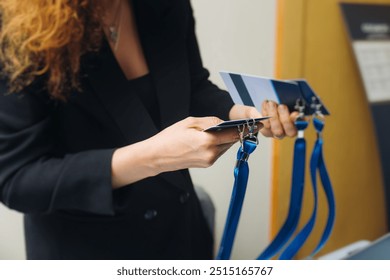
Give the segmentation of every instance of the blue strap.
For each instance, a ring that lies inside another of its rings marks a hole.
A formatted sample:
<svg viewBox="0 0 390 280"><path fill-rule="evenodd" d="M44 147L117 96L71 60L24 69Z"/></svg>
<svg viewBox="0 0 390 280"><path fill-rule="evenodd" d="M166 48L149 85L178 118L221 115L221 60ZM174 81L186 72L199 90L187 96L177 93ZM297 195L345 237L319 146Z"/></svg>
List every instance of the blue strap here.
<svg viewBox="0 0 390 280"><path fill-rule="evenodd" d="M319 144L318 140L317 140L314 147L311 158L310 163L310 170L312 185L313 194L313 198L314 204L312 213L308 221L305 226L304 226L290 243L281 255L279 259L285 260L292 259L303 245L307 239L311 232L315 224L316 217L317 213L318 195L318 190L316 176L316 172L319 160L321 147Z"/></svg>
<svg viewBox="0 0 390 280"><path fill-rule="evenodd" d="M334 199L333 193L329 177L324 163L322 150L323 142L321 135L325 123L320 119L314 118L313 121L314 126L318 135L312 154L310 162L310 167L314 204L312 214L310 218L306 224L287 247L280 257L280 259L292 259L303 245L314 227L317 213L318 197L317 174L317 170L319 171L321 179L328 202L329 212L328 221L323 234L321 240L315 250L311 253L311 257L315 255L323 246L326 242L330 235L332 227L333 227L335 214Z"/></svg>
<svg viewBox="0 0 390 280"><path fill-rule="evenodd" d="M322 130L324 126L324 122L319 119L314 119L313 122L319 136L316 142L316 147L318 144L319 153L317 167L326 197L328 206L328 219L323 233L319 243L318 244L311 254L311 258L320 251L330 237L334 225L335 217L335 199L333 190L329 175L326 167L323 155L323 141L321 135Z"/></svg>
<svg viewBox="0 0 390 280"><path fill-rule="evenodd" d="M290 202L288 215L282 227L276 236L266 249L261 253L257 259L270 259L278 253L288 241L293 234L297 227L301 210L303 194L305 171L306 143L305 139L303 137L303 131L308 127L308 122L306 121L300 120L295 122L298 132L298 137L295 142L294 149L293 169Z"/></svg>
<svg viewBox="0 0 390 280"><path fill-rule="evenodd" d="M242 145L239 149L237 155L237 163L234 172L235 181L234 182L230 204L223 234L218 254L217 255L217 259L222 260L226 260L230 258L231 253L238 224L244 199L246 191L248 178L249 174L249 169L247 161L251 153L255 150L257 146L257 142L249 139L244 139Z"/></svg>

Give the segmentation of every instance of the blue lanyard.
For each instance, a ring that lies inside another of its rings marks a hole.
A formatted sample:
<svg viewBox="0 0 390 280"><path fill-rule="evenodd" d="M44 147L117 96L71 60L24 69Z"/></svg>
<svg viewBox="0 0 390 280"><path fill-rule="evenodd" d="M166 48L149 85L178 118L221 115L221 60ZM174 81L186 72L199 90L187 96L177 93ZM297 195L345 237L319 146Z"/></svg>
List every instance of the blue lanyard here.
<svg viewBox="0 0 390 280"><path fill-rule="evenodd" d="M297 227L299 220L301 209L303 195L305 172L306 144L304 137L304 131L308 126L308 121L300 120L295 122L298 132L298 136L295 142L294 149L293 169L290 202L288 215L283 225L274 239L259 256L257 259L270 259L278 253L288 241L293 234Z"/></svg>
<svg viewBox="0 0 390 280"><path fill-rule="evenodd" d="M229 208L224 230L219 251L216 259L222 260L226 260L230 258L231 253L234 240L239 220L244 199L246 191L247 184L249 173L248 159L250 154L256 149L257 145L257 139L246 138L242 142L242 144L238 151L237 156L237 161L236 166L234 170L234 175L235 179Z"/></svg>
<svg viewBox="0 0 390 280"><path fill-rule="evenodd" d="M322 248L325 244L329 238L333 228L335 219L335 211L336 213L335 204L335 199L332 186L328 172L325 163L323 155L323 146L322 131L324 127L324 122L320 119L313 119L314 126L316 129L318 138L317 138L315 146L313 153L313 158L315 154L315 156L312 170L311 171L312 177L312 181L316 181L316 169L319 173L320 177L326 197L328 206L328 219L321 238L317 246L311 254L311 257L318 253Z"/></svg>
<svg viewBox="0 0 390 280"><path fill-rule="evenodd" d="M312 213L308 221L304 226L297 234L280 256L280 259L292 259L304 244L314 227L317 213L318 197L317 175L317 171L319 172L321 181L326 195L329 210L328 215L328 219L320 241L309 257L313 257L323 247L330 236L334 224L335 214L335 203L334 196L331 184L324 160L323 155L323 146L322 131L324 127L324 121L318 118L313 118L313 124L317 133L317 139L315 143L310 162L310 170L313 193L314 204Z"/></svg>

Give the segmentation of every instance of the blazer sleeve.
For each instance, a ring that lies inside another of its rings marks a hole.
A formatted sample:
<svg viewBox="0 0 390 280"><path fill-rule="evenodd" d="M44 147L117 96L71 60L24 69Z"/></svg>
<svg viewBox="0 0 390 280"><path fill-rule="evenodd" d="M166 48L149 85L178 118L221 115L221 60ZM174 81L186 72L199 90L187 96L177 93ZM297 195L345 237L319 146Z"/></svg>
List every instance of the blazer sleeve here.
<svg viewBox="0 0 390 280"><path fill-rule="evenodd" d="M189 17L188 28L186 36L187 51L188 55L191 79L191 102L190 113L194 116L216 116L224 120L229 120L229 112L234 104L229 94L225 91L220 89L209 80L209 71L203 67L203 65L195 32L195 22L191 5L189 3Z"/></svg>
<svg viewBox="0 0 390 280"><path fill-rule="evenodd" d="M33 92L7 94L6 82L1 79L0 84L0 200L11 209L26 213L49 212L57 210L74 210L96 214L113 215L111 179L111 161L114 149L100 150L93 150L57 157L53 155L54 140L53 123L51 115L53 108L52 102Z"/></svg>

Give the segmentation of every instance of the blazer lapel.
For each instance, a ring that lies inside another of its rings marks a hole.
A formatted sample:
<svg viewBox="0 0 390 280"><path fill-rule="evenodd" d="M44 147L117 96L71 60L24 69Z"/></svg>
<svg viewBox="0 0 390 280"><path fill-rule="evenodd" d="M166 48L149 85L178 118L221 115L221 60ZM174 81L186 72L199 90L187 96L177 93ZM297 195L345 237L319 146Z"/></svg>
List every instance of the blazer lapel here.
<svg viewBox="0 0 390 280"><path fill-rule="evenodd" d="M121 132L124 138L126 144L130 144L144 140L156 134L158 131L152 119L137 95L131 92L127 92L128 87L126 84L127 81L123 73L109 49L106 41L105 41L100 54L97 59L99 60L96 65L88 71L89 80L94 89L97 96Z"/></svg>
<svg viewBox="0 0 390 280"><path fill-rule="evenodd" d="M159 132L143 104L136 95L129 92L124 92L126 89L126 79L122 71L113 56L105 40L103 51L109 51L98 56L96 66L88 70L88 77L91 84L95 91L96 95L121 132L125 140L125 144L129 144L141 141L151 137ZM189 184L192 184L191 180L180 171L161 173L159 176L176 187L187 190ZM153 73L154 67L149 66L157 91L158 96L163 93L167 83L164 78L160 78L161 71L158 66L158 74ZM152 61L158 56L153 56L148 61ZM122 97L126 96L127 102L123 102ZM160 110L168 107L165 102L165 107L160 106ZM167 115L166 113L162 113L162 118ZM159 62L152 62L153 66ZM167 118L165 117L165 123L167 123ZM159 88L162 84L163 89ZM163 100L159 98L159 101Z"/></svg>
<svg viewBox="0 0 390 280"><path fill-rule="evenodd" d="M140 0L134 0L132 3L141 42L151 75L156 88L160 109L162 128L168 127L174 123L187 117L189 110L190 86L189 76L185 74L189 71L185 66L183 57L186 46L181 46L177 39L174 28L171 29L172 33L170 37L160 32L163 25L164 31L169 30L169 24L168 20L172 1ZM185 175L179 171L160 174L160 176L169 182L177 186L185 188L185 186L192 185L190 177Z"/></svg>
<svg viewBox="0 0 390 280"><path fill-rule="evenodd" d="M187 117L189 113L190 91L190 83L186 61L186 51L185 41L177 31L178 27L174 25L180 24L174 20L177 16L171 5L172 1L140 0L138 1L133 1L133 6L140 37L146 59L157 90L160 107L162 127L166 127L174 123Z"/></svg>

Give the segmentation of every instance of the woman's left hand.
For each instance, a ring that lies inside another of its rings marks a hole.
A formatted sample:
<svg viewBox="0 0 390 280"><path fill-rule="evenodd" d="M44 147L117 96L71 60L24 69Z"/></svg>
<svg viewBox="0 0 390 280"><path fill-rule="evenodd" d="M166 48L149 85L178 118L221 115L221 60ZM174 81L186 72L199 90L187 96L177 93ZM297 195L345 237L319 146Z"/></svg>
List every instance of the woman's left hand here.
<svg viewBox="0 0 390 280"><path fill-rule="evenodd" d="M294 112L290 113L286 105L279 105L275 102L271 101L264 101L262 105L262 113L258 112L255 107L246 106L237 104L233 106L229 114L229 118L232 119L257 118L265 116L269 116L271 118L262 122L264 126L260 131L264 136L269 137L273 137L278 139L282 139L286 136L290 137L294 137L297 133L297 131L294 122L298 115L298 112Z"/></svg>

